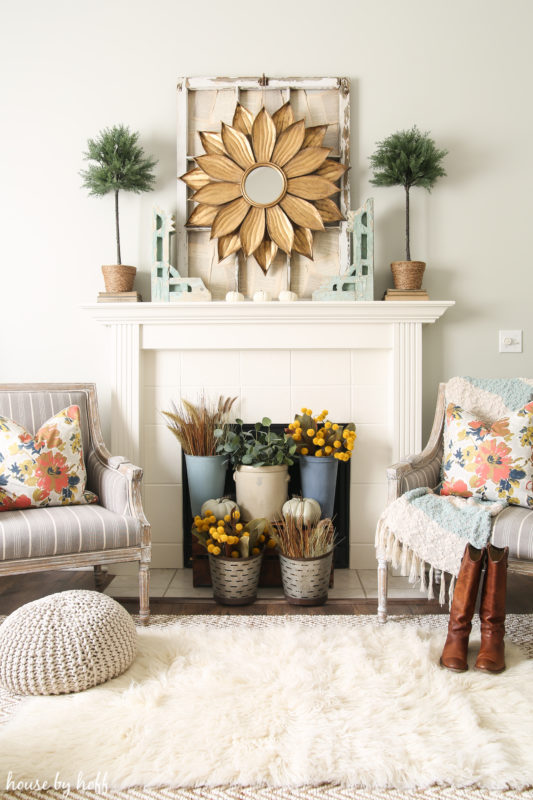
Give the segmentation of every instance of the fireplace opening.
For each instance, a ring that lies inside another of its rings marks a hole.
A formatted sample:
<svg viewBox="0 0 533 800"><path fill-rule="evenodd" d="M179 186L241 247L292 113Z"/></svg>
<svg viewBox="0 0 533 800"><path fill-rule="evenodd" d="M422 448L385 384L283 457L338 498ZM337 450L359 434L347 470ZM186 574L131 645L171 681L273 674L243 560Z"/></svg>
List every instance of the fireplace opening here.
<svg viewBox="0 0 533 800"><path fill-rule="evenodd" d="M183 531L183 559L184 567L193 568L193 586L211 586L207 555L204 548L195 540L191 532L193 520L190 504L185 458L182 451ZM334 521L338 539L338 543L335 549L334 560L335 569L349 567L350 488L350 462L339 461L334 506ZM275 553L269 552L265 554L260 583L264 586L281 586L278 557ZM289 476L288 497L301 495L300 473L298 461L294 465L289 467ZM227 469L224 495L235 500L235 485L232 468ZM277 433L282 433L286 425L273 423L271 429ZM253 424L245 424L244 429L253 429Z"/></svg>

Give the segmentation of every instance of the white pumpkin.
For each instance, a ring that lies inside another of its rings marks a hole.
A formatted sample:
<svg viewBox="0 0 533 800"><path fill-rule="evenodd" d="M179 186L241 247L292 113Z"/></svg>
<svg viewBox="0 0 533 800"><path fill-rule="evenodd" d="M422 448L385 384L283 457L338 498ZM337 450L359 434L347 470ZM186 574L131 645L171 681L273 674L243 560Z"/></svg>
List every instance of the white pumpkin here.
<svg viewBox="0 0 533 800"><path fill-rule="evenodd" d="M219 498L217 499L210 499L203 503L201 507L201 515L203 516L206 510L210 510L217 520L223 519L225 515L231 514L233 510L239 510L238 505L230 499L226 498Z"/></svg>
<svg viewBox="0 0 533 800"><path fill-rule="evenodd" d="M319 503L315 499L309 498L304 498L294 497L283 504L282 511L284 517L290 516L296 519L302 518L305 525L314 525L320 520L321 510Z"/></svg>
<svg viewBox="0 0 533 800"><path fill-rule="evenodd" d="M268 291L264 290L259 290L254 293L253 298L253 302L268 302L272 300L271 295Z"/></svg>
<svg viewBox="0 0 533 800"><path fill-rule="evenodd" d="M244 302L244 295L237 291L231 291L226 294L225 301L229 303Z"/></svg>
<svg viewBox="0 0 533 800"><path fill-rule="evenodd" d="M298 296L297 293L288 290L284 290L280 292L278 297L279 301L285 303L290 302L294 302L298 300Z"/></svg>

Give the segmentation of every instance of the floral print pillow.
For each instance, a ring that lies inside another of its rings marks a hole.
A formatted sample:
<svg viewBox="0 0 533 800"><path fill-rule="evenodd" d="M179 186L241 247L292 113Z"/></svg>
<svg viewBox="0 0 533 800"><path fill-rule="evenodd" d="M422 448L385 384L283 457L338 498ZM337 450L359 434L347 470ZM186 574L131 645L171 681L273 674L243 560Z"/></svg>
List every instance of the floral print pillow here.
<svg viewBox="0 0 533 800"><path fill-rule="evenodd" d="M444 436L444 453L441 476L442 480L441 494L467 497L474 496L493 501L502 499L512 504L533 508L533 401L517 412L488 425L460 407L451 403L447 406Z"/></svg>
<svg viewBox="0 0 533 800"><path fill-rule="evenodd" d="M8 418L0 416L0 511L58 505L91 503L97 500L96 495L85 491L86 472L83 458L79 406L73 405L59 412L45 423L33 437L19 424Z"/></svg>

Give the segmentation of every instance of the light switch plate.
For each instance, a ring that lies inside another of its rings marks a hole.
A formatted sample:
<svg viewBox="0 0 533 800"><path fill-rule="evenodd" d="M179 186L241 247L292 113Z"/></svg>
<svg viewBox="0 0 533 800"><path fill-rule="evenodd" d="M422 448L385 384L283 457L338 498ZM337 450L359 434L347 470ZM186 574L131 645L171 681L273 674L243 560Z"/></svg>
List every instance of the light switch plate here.
<svg viewBox="0 0 533 800"><path fill-rule="evenodd" d="M503 353L518 352L518 353L522 352L522 330L499 330L499 352Z"/></svg>

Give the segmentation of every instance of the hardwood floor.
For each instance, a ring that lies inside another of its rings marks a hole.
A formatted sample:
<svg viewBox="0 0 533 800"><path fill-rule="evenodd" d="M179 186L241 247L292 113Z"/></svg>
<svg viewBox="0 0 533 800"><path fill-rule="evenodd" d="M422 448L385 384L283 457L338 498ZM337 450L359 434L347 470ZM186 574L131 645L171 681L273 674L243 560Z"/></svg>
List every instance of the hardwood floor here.
<svg viewBox="0 0 533 800"><path fill-rule="evenodd" d="M151 598L151 609L153 614L206 614L225 615L229 614L250 615L282 615L305 614L328 615L336 614L347 615L376 614L377 601L373 599L330 599L326 605L319 607L292 606L282 599L259 601L250 606L238 607L223 607L208 598L163 598ZM29 574L0 577L0 615L7 615L23 604L55 592L76 589L95 589L93 573L88 571L60 570ZM508 575L507 613L533 613L533 579L527 576ZM428 601L424 599L401 598L388 600L390 614L402 615L448 613L447 606L441 607L436 600ZM116 598L132 613L138 613L138 603L130 598ZM106 576L103 589L110 583L112 577Z"/></svg>

